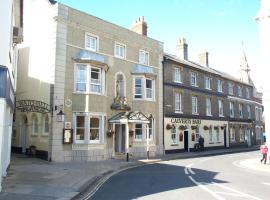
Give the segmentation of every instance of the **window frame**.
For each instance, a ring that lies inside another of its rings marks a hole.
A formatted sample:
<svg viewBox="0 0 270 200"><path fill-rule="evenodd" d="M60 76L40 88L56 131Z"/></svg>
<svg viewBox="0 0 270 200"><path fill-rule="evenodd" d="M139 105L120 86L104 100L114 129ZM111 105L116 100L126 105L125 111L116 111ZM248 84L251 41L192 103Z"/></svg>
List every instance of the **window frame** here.
<svg viewBox="0 0 270 200"><path fill-rule="evenodd" d="M234 95L234 84L232 82L228 82L228 91L229 95Z"/></svg>
<svg viewBox="0 0 270 200"><path fill-rule="evenodd" d="M191 82L191 86L196 87L198 87L197 79L198 73L196 72L191 72L191 80L190 78ZM194 79L194 85L193 82L193 77Z"/></svg>
<svg viewBox="0 0 270 200"><path fill-rule="evenodd" d="M224 117L224 108L223 101L220 99L219 98L218 103L219 117ZM221 111L222 111L222 112L221 113Z"/></svg>
<svg viewBox="0 0 270 200"><path fill-rule="evenodd" d="M211 77L207 76L206 75L204 81L205 85L205 89L209 90L213 90L211 88Z"/></svg>
<svg viewBox="0 0 270 200"><path fill-rule="evenodd" d="M115 41L114 50L114 55L116 58L125 59L126 59L126 45L122 43L116 42ZM117 51L117 47L123 47L123 53L124 55L123 56L119 55L116 54L121 52L120 51L120 49L118 53Z"/></svg>
<svg viewBox="0 0 270 200"><path fill-rule="evenodd" d="M171 144L173 145L177 145L178 144L178 140L176 128L174 125L173 128L171 130ZM173 136L174 134L175 140L173 140Z"/></svg>
<svg viewBox="0 0 270 200"><path fill-rule="evenodd" d="M237 88L238 92L238 96L241 97L243 96L242 87L243 86L238 85Z"/></svg>
<svg viewBox="0 0 270 200"><path fill-rule="evenodd" d="M241 118L241 120L244 116L243 111L243 104L239 103L239 108L238 106L239 112L239 118Z"/></svg>
<svg viewBox="0 0 270 200"><path fill-rule="evenodd" d="M155 83L153 79L147 78L145 78L145 99L148 100L154 100L154 87ZM147 81L151 81L151 87L152 85L151 89L149 88L147 88ZM147 91L151 90L149 91L151 91L151 98L147 97Z"/></svg>
<svg viewBox="0 0 270 200"><path fill-rule="evenodd" d="M174 99L175 107L174 111L175 109L175 113L182 113L182 93L180 92L175 92L174 95ZM179 99L178 103L177 104L176 98L178 95ZM180 109L176 109L178 104L179 108Z"/></svg>
<svg viewBox="0 0 270 200"><path fill-rule="evenodd" d="M91 33L86 32L85 35L85 49L95 52L98 52L99 50L99 36L95 35ZM95 43L95 48L91 48L91 41L90 43L90 47L87 47L87 39L88 37L93 38L94 38L96 42Z"/></svg>
<svg viewBox="0 0 270 200"><path fill-rule="evenodd" d="M211 98L208 98L207 96L206 101L206 116L212 116L212 105Z"/></svg>
<svg viewBox="0 0 270 200"><path fill-rule="evenodd" d="M218 92L224 93L223 92L223 81L219 79L217 80L218 84L217 82L218 86Z"/></svg>
<svg viewBox="0 0 270 200"><path fill-rule="evenodd" d="M192 114L194 115L198 115L199 114L198 111L198 97L196 96L192 96ZM194 101L195 108L193 105L193 99Z"/></svg>
<svg viewBox="0 0 270 200"><path fill-rule="evenodd" d="M145 65L149 65L149 52L141 49L139 51L139 64ZM143 59L142 60L141 55L143 55Z"/></svg>
<svg viewBox="0 0 270 200"><path fill-rule="evenodd" d="M151 101L155 101L155 79L149 77L143 76L134 75L133 78L133 100L142 100ZM139 98L134 96L138 95L140 95L138 94L140 93L136 94L136 79L141 79L141 97ZM147 91L151 88L146 88L147 86L146 82L148 81L146 80L151 81L152 85L151 94L152 94L152 98L148 98L147 95Z"/></svg>
<svg viewBox="0 0 270 200"><path fill-rule="evenodd" d="M234 103L233 102L229 102L229 103L230 117L233 118L234 118L235 114L234 113Z"/></svg>
<svg viewBox="0 0 270 200"><path fill-rule="evenodd" d="M177 83L182 83L181 70L180 68L176 67L174 67L174 82ZM176 77L177 73L176 73L178 70L179 74L178 72L179 76L179 80L176 80L176 79L177 75Z"/></svg>
<svg viewBox="0 0 270 200"><path fill-rule="evenodd" d="M134 141L140 142L138 141L143 141L143 124L141 123L135 123L134 126ZM141 130L141 135L140 133L141 137L142 138L135 138L137 137L135 136L139 134L136 134L136 130ZM140 127L138 128L135 126L140 125L141 125L141 129Z"/></svg>
<svg viewBox="0 0 270 200"><path fill-rule="evenodd" d="M251 106L247 104L247 107L248 119L251 119L252 117Z"/></svg>

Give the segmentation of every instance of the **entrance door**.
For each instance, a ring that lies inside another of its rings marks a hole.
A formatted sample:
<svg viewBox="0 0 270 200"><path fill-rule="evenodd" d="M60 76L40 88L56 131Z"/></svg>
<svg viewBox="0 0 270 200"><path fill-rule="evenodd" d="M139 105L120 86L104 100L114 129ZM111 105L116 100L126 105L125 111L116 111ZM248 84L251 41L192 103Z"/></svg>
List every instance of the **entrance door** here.
<svg viewBox="0 0 270 200"><path fill-rule="evenodd" d="M186 152L189 151L188 144L188 131L184 131L184 149Z"/></svg>
<svg viewBox="0 0 270 200"><path fill-rule="evenodd" d="M21 127L21 131L19 132L21 132L20 137L21 135L21 141L22 153L26 153L27 141L27 118L25 115L22 119Z"/></svg>
<svg viewBox="0 0 270 200"><path fill-rule="evenodd" d="M224 147L227 148L227 136L226 131L227 133L226 128L227 127L224 127Z"/></svg>
<svg viewBox="0 0 270 200"><path fill-rule="evenodd" d="M115 152L124 153L125 153L125 124L117 124L115 127L116 132L115 143Z"/></svg>

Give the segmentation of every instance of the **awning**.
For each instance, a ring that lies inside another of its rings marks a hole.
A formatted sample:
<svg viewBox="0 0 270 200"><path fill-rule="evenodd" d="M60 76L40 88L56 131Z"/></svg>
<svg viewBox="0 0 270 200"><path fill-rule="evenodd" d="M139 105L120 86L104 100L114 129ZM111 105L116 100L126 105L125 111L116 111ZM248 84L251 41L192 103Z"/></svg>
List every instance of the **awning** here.
<svg viewBox="0 0 270 200"><path fill-rule="evenodd" d="M133 111L131 112L121 112L112 117L107 121L110 123L118 123L122 124L127 123L150 123L150 117L146 117L142 112L137 111Z"/></svg>

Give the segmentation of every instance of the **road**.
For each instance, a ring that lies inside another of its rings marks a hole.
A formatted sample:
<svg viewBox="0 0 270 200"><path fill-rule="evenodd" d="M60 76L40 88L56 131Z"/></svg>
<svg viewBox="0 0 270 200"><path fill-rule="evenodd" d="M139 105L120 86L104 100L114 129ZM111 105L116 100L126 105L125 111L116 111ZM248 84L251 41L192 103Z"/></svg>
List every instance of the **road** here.
<svg viewBox="0 0 270 200"><path fill-rule="evenodd" d="M266 200L270 199L270 172L265 172L243 168L239 165L240 161L251 158L258 157L258 163L260 155L256 152L243 153L231 154L207 157L195 158L177 160L165 161L158 163L143 166L123 171L109 179L91 198L93 200L106 200L151 199L156 200L161 199L172 200L176 199L193 200L222 200L226 199L233 200L238 200L242 199L249 200Z"/></svg>

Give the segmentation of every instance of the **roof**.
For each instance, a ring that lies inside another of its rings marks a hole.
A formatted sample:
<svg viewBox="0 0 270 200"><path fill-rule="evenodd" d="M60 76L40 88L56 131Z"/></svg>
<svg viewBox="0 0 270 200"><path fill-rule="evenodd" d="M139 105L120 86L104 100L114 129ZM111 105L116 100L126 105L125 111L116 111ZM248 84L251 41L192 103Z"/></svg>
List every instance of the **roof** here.
<svg viewBox="0 0 270 200"><path fill-rule="evenodd" d="M182 64L187 65L194 68L207 72L213 74L217 75L230 80L232 81L239 82L239 83L248 85L252 86L254 85L244 82L241 81L241 80L234 77L224 72L222 72L218 70L208 67L203 66L197 63L192 61L184 60L180 59L174 55L168 54L169 53L164 53L164 57L166 58Z"/></svg>
<svg viewBox="0 0 270 200"><path fill-rule="evenodd" d="M111 123L150 123L150 116L149 118L145 116L142 112L138 111L134 111L130 112L121 112L115 115L108 120L110 124Z"/></svg>

